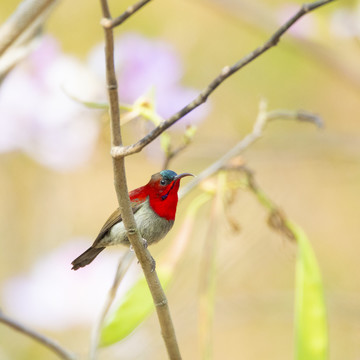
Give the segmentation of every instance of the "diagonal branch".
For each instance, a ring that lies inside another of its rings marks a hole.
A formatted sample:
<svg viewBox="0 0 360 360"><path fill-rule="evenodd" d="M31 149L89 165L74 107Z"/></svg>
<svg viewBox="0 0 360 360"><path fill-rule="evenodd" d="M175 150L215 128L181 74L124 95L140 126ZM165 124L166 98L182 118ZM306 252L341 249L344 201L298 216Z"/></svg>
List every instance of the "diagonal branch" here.
<svg viewBox="0 0 360 360"><path fill-rule="evenodd" d="M147 145L157 138L160 134L197 107L206 102L207 99L214 90L228 78L271 48L275 46L286 31L304 15L328 3L335 1L336 0L320 0L309 4L305 4L282 26L263 44L231 66L225 66L217 77L189 104L171 117L163 122L144 137L134 144L127 146L117 146L112 149L112 155L114 158L118 157L127 156L139 152Z"/></svg>
<svg viewBox="0 0 360 360"><path fill-rule="evenodd" d="M1 26L0 31L0 56L16 41L28 30L33 26L38 23L40 18L56 3L56 0L24 0L18 7L11 17Z"/></svg>
<svg viewBox="0 0 360 360"><path fill-rule="evenodd" d="M120 25L137 11L139 10L145 5L151 1L152 0L140 0L140 1L128 7L126 11L118 17L114 19L107 18L103 18L101 21L101 25L105 28L113 28Z"/></svg>
<svg viewBox="0 0 360 360"><path fill-rule="evenodd" d="M63 359L68 360L74 360L76 359L75 355L71 353L67 350L60 346L58 343L51 339L46 337L43 335L31 329L26 327L18 322L10 318L4 314L0 311L0 322L1 322L22 333L32 338L37 341L51 350Z"/></svg>
<svg viewBox="0 0 360 360"><path fill-rule="evenodd" d="M285 119L310 122L320 127L322 126L322 120L319 116L303 111L295 111L277 110L268 112L265 100L260 101L259 112L251 133L247 135L225 154L203 171L193 180L179 190L179 198L181 198L188 194L193 188L197 186L200 182L214 174L229 162L233 158L238 155L260 138L268 122L277 119Z"/></svg>

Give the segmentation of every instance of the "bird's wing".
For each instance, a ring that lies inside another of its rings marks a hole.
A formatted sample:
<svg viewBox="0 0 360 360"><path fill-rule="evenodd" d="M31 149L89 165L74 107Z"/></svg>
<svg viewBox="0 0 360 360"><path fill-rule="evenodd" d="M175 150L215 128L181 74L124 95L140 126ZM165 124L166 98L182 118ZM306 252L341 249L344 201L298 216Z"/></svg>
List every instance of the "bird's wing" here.
<svg viewBox="0 0 360 360"><path fill-rule="evenodd" d="M114 225L122 221L122 218L119 207L118 209L117 209L113 212L107 220L103 227L101 229L92 246L96 246L100 241L108 232ZM140 209L143 204L144 203L132 203L132 209L134 214Z"/></svg>

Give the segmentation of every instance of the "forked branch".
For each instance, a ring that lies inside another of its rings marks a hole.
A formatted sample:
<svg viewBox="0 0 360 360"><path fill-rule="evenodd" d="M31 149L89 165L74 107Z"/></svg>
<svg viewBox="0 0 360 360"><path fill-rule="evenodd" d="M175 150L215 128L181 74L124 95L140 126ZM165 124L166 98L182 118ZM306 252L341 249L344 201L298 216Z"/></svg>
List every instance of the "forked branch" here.
<svg viewBox="0 0 360 360"><path fill-rule="evenodd" d="M140 0L140 1L128 7L126 11L118 17L114 19L104 18L102 19L101 24L104 28L113 28L120 25L137 11L139 10L145 5L151 1L152 0Z"/></svg>
<svg viewBox="0 0 360 360"><path fill-rule="evenodd" d="M319 127L323 126L322 120L318 115L303 111L298 111L278 110L267 112L267 104L264 99L260 103L258 115L254 124L252 132L247 135L225 154L198 175L190 182L179 191L179 198L183 197L187 194L202 181L214 174L228 163L233 158L241 153L261 137L266 126L269 122L277 119L281 119L301 121L312 123Z"/></svg>

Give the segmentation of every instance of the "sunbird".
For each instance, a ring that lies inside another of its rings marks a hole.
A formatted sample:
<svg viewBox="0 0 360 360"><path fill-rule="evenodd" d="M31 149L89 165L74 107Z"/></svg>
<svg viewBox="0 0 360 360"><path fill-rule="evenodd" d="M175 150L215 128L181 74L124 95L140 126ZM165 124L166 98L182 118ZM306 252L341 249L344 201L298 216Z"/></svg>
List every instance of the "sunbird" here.
<svg viewBox="0 0 360 360"><path fill-rule="evenodd" d="M140 233L146 246L157 242L166 236L174 224L178 200L178 192L181 178L188 176L195 176L189 173L184 173L177 175L173 170L164 170L151 176L150 180L147 184L132 191L129 194L132 209L137 226ZM104 225L101 229L92 246L83 253L72 262L72 269L76 270L89 264L96 258L96 256L108 246L122 244L130 247L130 243L127 237L121 214L118 208L110 216Z"/></svg>

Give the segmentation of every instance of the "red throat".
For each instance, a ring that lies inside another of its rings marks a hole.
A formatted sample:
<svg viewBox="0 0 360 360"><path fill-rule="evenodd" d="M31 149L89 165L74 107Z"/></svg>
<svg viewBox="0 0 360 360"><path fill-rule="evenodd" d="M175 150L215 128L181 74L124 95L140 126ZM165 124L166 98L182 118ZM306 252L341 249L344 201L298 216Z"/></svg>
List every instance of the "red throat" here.
<svg viewBox="0 0 360 360"><path fill-rule="evenodd" d="M149 195L150 206L157 215L168 220L175 220L175 217L178 200L178 191L180 184L180 179L173 183L169 184L169 185L162 194L158 192L156 188L150 188Z"/></svg>

